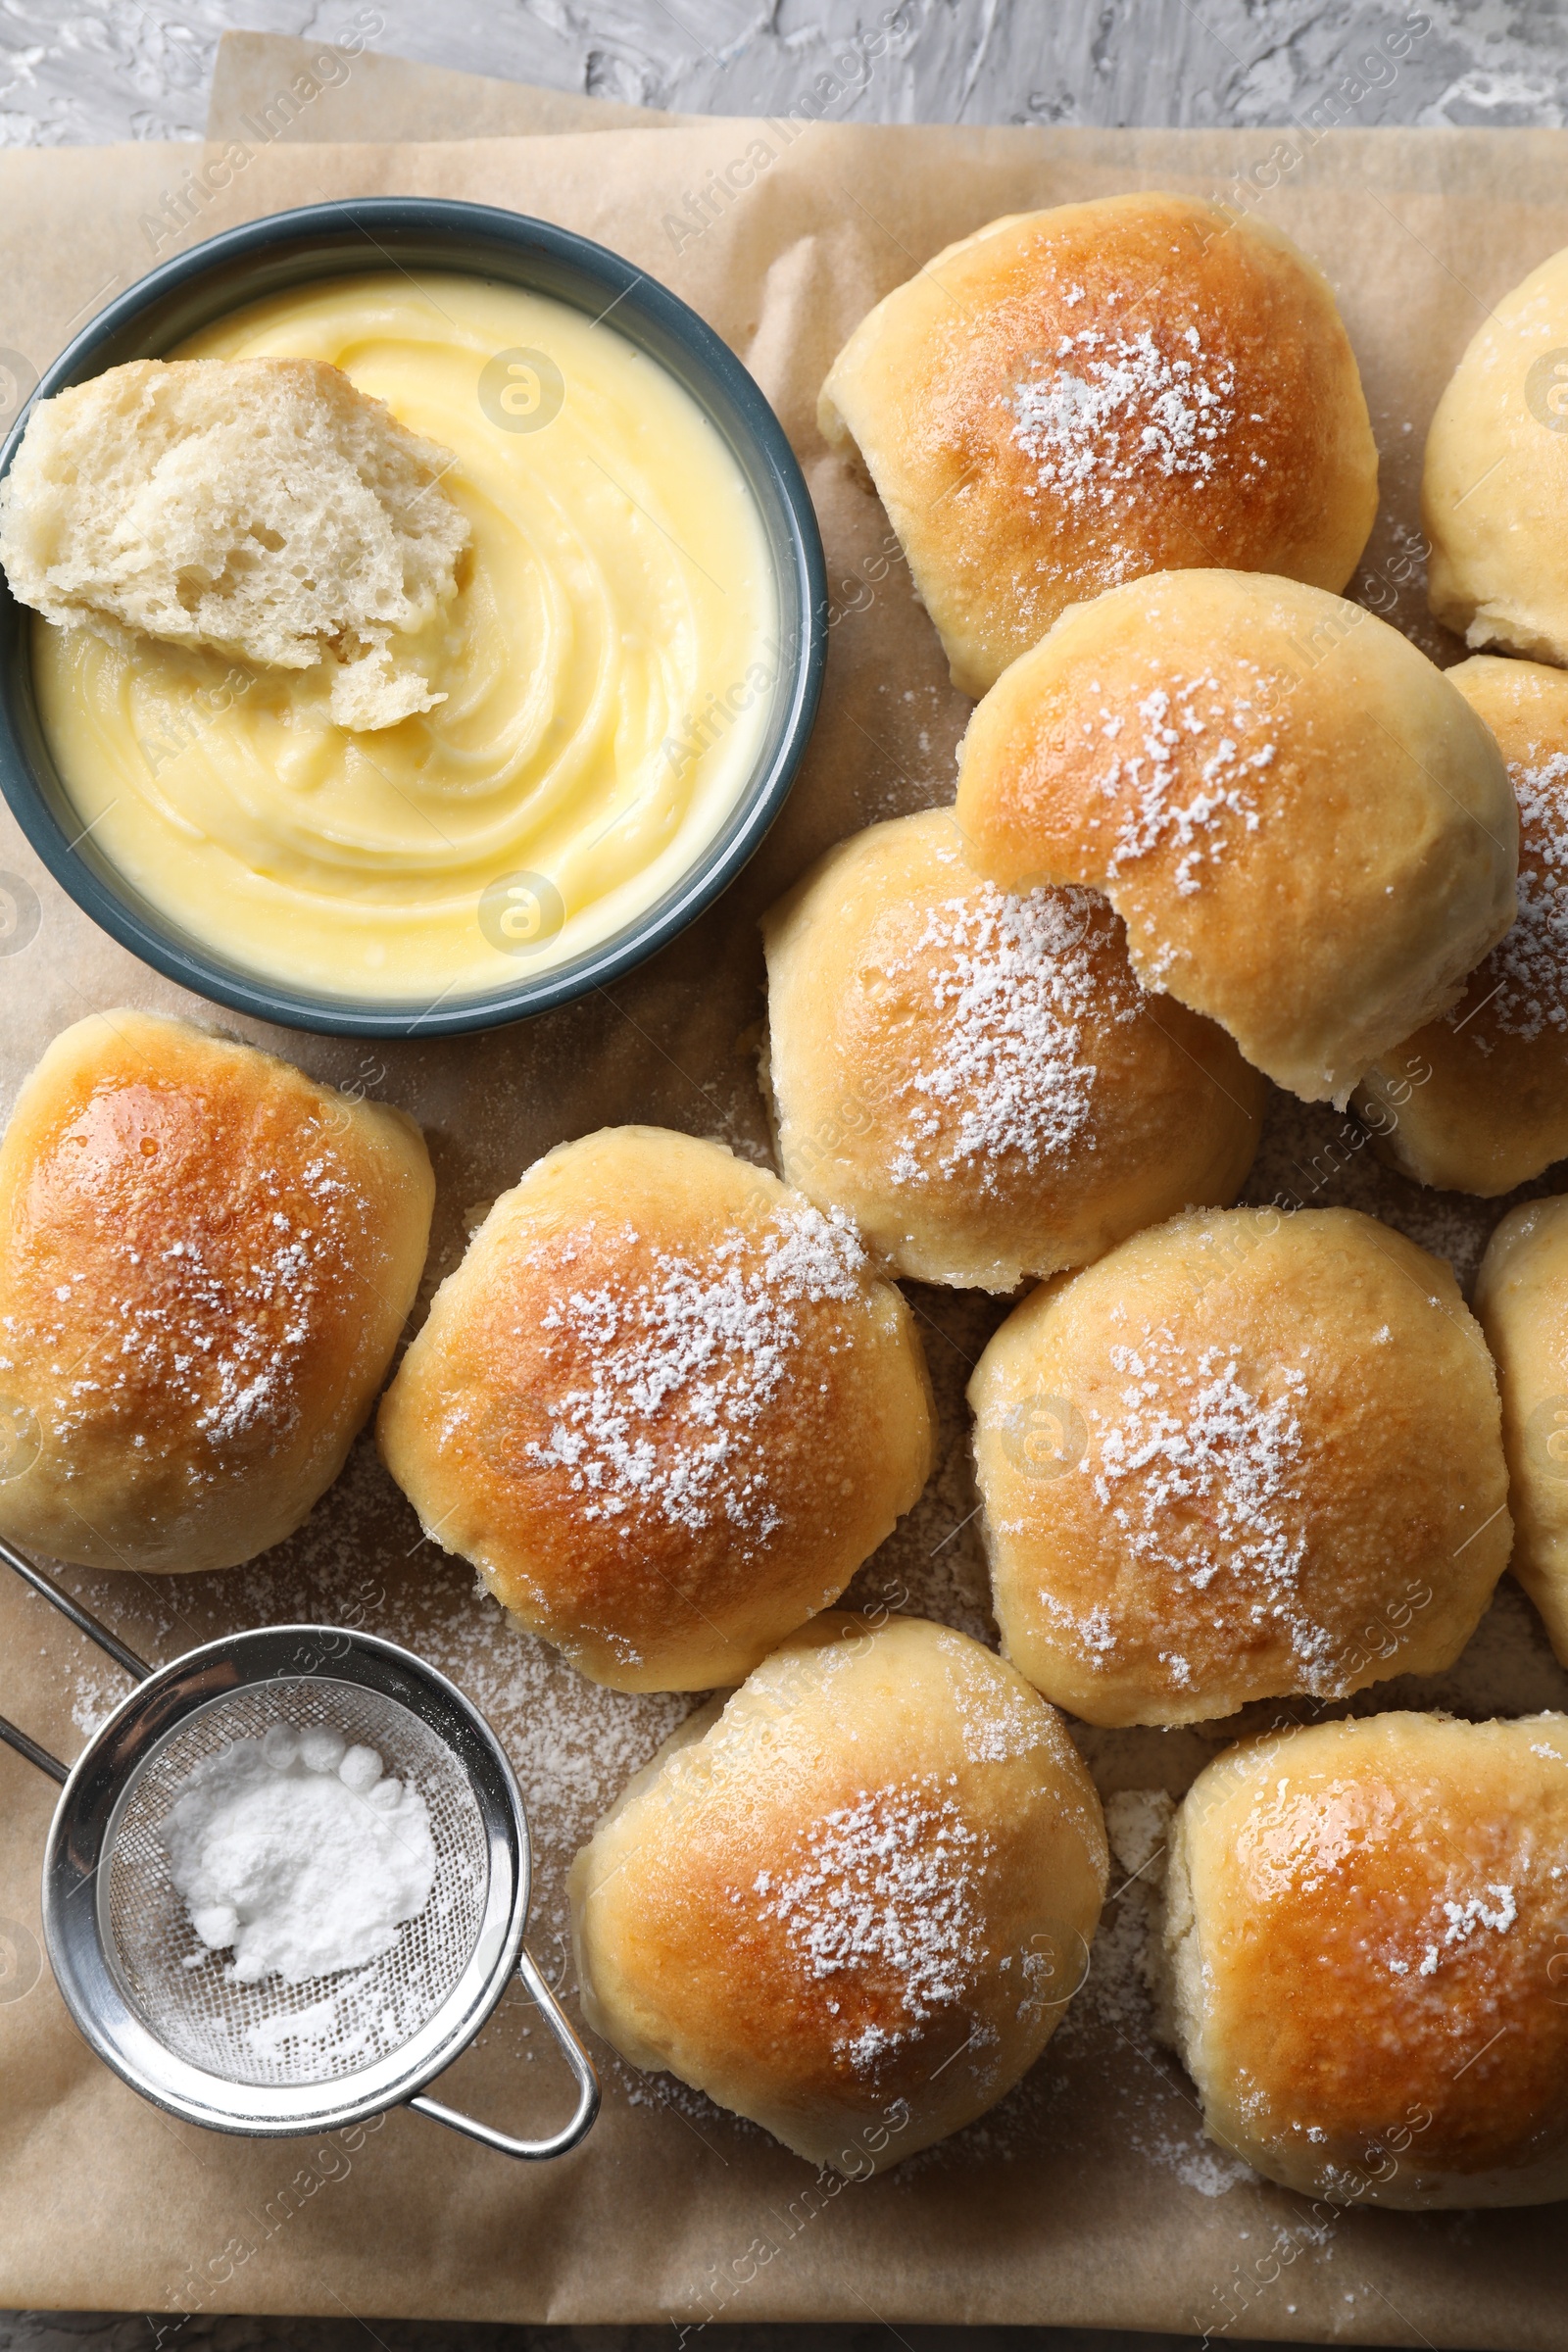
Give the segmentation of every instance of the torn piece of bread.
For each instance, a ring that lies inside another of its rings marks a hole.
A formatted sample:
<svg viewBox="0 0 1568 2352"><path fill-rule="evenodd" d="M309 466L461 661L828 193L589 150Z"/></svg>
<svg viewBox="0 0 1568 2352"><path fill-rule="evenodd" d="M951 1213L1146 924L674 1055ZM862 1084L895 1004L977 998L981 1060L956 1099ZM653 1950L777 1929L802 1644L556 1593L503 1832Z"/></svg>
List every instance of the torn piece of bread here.
<svg viewBox="0 0 1568 2352"><path fill-rule="evenodd" d="M390 639L419 629L456 591L455 564L469 535L466 518L437 485L454 461L448 451L410 432L332 365L293 359L129 363L37 405L0 497L0 556L15 595L56 624L117 637L122 630L288 669L333 664L331 713L338 725L381 729L445 699L415 666L396 667Z"/></svg>

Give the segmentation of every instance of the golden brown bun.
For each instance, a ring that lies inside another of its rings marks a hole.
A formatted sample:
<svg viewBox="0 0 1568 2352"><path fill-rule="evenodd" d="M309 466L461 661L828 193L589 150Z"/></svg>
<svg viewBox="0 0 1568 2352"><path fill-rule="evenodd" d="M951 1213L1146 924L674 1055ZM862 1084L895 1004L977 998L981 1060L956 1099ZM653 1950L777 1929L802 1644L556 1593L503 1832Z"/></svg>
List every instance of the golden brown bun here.
<svg viewBox="0 0 1568 2352"><path fill-rule="evenodd" d="M1066 612L1040 646L1013 665L975 711L961 750L957 811L972 864L1004 888L1074 883L1103 890L1127 924L1129 956L1144 980L1225 1026L1250 1062L1304 1099L1344 1101L1370 1062L1451 1004L1465 975L1513 922L1518 817L1503 760L1472 707L1402 635L1357 607L1284 579L1198 569L1139 581Z"/></svg>
<svg viewBox="0 0 1568 2352"><path fill-rule="evenodd" d="M928 1377L911 1314L896 1288L874 1276L855 1233L719 1145L656 1128L607 1129L548 1153L495 1205L439 1293L383 1403L377 1430L384 1458L433 1540L475 1564L503 1604L593 1680L630 1690L704 1689L738 1681L784 1636L834 1599L921 1492L934 1460L935 1423Z"/></svg>
<svg viewBox="0 0 1568 2352"><path fill-rule="evenodd" d="M819 2166L862 2178L943 2137L994 2105L1037 2058L1085 1973L1108 1865L1101 1807L1092 1781L1057 1717L1011 1670L964 1634L918 1619L864 1620L834 1611L787 1641L734 1694L700 1711L630 1784L576 1858L568 1880L584 2017L638 2068L670 2071Z"/></svg>
<svg viewBox="0 0 1568 2352"><path fill-rule="evenodd" d="M1179 2048L1201 2094L1209 2133L1268 2178L1306 2195L1406 2209L1532 2204L1568 2196L1568 1948L1563 1885L1568 1858L1568 1717L1556 1714L1476 1724L1407 1712L1315 1726L1232 1748L1197 1780L1178 1814L1166 1886L1166 1954Z"/></svg>
<svg viewBox="0 0 1568 2352"><path fill-rule="evenodd" d="M1221 563L1341 590L1352 574L1377 512L1377 456L1353 356L1326 279L1278 230L1184 196L1137 193L1001 220L945 251L869 313L838 357L819 397L819 427L832 446L859 452L885 504L961 692L979 696L1073 604L1144 573Z"/></svg>
<svg viewBox="0 0 1568 2352"><path fill-rule="evenodd" d="M1505 760L1520 811L1518 915L1508 934L1468 978L1462 997L1443 1019L1427 1024L1387 1061L1372 1064L1358 1105L1379 1132L1379 1155L1421 1183L1492 1197L1510 1191L1568 1152L1568 675L1536 662L1477 656L1446 673L1490 728Z"/></svg>
<svg viewBox="0 0 1568 2352"><path fill-rule="evenodd" d="M1102 900L1083 891L1042 891L1020 901L978 879L965 862L953 810L935 809L869 828L833 848L763 921L768 972L767 1083L784 1177L821 1205L842 1208L902 1276L1007 1293L1025 1279L1094 1258L1128 1234L1186 1205L1229 1202L1240 1189L1256 1149L1265 1088L1222 1032L1170 1000L1148 997L1127 962L1123 926Z"/></svg>
<svg viewBox="0 0 1568 2352"><path fill-rule="evenodd" d="M1476 1285L1476 1309L1496 1362L1516 1538L1510 1567L1541 1612L1557 1658L1568 1666L1568 1197L1535 1200L1510 1211L1494 1229Z"/></svg>
<svg viewBox="0 0 1568 2352"><path fill-rule="evenodd" d="M1495 646L1552 662L1568 663L1568 582L1562 564L1568 514L1568 252L1552 255L1496 304L1465 352L1437 406L1426 446L1422 493L1423 523L1432 545L1428 596L1434 615L1474 649Z"/></svg>
<svg viewBox="0 0 1568 2352"><path fill-rule="evenodd" d="M223 1568L248 1560L291 1533L337 1475L389 1364L423 1267L435 1186L420 1131L399 1110L336 1094L279 1058L174 1019L123 1008L82 1019L56 1039L22 1088L0 1153L0 1534L25 1547L100 1569L169 1572Z"/></svg>
<svg viewBox="0 0 1568 2352"><path fill-rule="evenodd" d="M1126 1242L1091 1268L1042 1286L997 1331L969 1382L983 1522L1004 1652L1053 1701L1099 1725L1174 1724L1222 1718L1251 1700L1296 1691L1337 1699L1392 1674L1439 1671L1452 1662L1471 1635L1507 1561L1510 1534L1496 1385L1485 1342L1446 1266L1359 1211L1241 1209L1187 1216Z"/></svg>

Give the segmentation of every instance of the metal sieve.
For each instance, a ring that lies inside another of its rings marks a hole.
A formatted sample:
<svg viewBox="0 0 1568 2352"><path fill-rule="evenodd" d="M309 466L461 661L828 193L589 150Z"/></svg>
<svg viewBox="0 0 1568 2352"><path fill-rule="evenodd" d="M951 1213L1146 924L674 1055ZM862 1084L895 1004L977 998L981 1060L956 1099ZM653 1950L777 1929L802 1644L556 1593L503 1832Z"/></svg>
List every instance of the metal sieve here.
<svg viewBox="0 0 1568 2352"><path fill-rule="evenodd" d="M361 2122L401 2102L514 2158L550 2158L576 2145L596 2118L600 2093L590 2063L524 1945L531 1851L520 1794L508 1759L484 1719L446 1677L386 1640L331 1627L281 1626L233 1635L153 1670L23 1555L0 1542L0 1558L138 1681L71 1768L0 1716L0 1738L64 1787L46 1841L42 1890L44 1940L59 1989L83 2038L129 2086L168 2112L207 2128L255 2136L306 2135ZM426 1805L437 1863L430 1900L378 1960L296 1986L271 1978L245 1984L196 1935L171 1877L162 1832L172 1806L199 1765L234 1740L260 1738L274 1725L330 1727L381 1754L386 1771L418 1790ZM424 2087L471 2043L517 1973L569 2064L579 2094L570 2121L546 2139L517 2139L424 2095Z"/></svg>

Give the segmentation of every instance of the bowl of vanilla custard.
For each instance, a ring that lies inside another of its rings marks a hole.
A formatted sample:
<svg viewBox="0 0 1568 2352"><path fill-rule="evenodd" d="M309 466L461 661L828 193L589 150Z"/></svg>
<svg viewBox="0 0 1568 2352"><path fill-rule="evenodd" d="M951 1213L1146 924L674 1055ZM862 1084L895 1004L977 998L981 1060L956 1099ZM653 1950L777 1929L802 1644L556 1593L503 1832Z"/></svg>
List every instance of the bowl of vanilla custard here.
<svg viewBox="0 0 1568 2352"><path fill-rule="evenodd" d="M680 299L611 251L551 223L469 203L384 198L293 211L224 232L155 270L93 321L38 383L42 399L129 360L302 357L329 362L455 460L440 483L471 527L457 589L413 653L446 699L419 715L367 734L332 724L318 678L140 637L128 645L51 625L0 589L0 786L36 852L84 911L144 960L201 996L272 1021L327 1033L401 1036L478 1030L550 1008L617 978L676 936L736 877L785 802L814 721L825 657L826 598L821 541L803 475L773 411L738 359ZM3 474L26 421L23 416L0 458Z"/></svg>

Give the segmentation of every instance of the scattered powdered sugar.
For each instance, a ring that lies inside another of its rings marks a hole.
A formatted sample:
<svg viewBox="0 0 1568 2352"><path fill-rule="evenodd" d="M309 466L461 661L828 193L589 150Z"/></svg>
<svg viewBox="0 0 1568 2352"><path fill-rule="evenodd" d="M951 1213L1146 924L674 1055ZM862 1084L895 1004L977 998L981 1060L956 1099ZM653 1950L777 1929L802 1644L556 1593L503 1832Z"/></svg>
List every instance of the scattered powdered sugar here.
<svg viewBox="0 0 1568 2352"><path fill-rule="evenodd" d="M1444 1939L1446 1943L1463 1942L1480 1926L1501 1933L1511 1927L1519 1917L1513 1888L1505 1885L1493 1885L1488 1890L1495 1899L1490 1908L1483 1897L1471 1897L1463 1904L1446 1900L1442 1908L1447 1924Z"/></svg>
<svg viewBox="0 0 1568 2352"><path fill-rule="evenodd" d="M1506 1933L1519 1919L1514 1889L1508 1885L1492 1885L1485 1890L1493 1899L1490 1905L1484 1895L1468 1897L1465 1901L1444 1900L1439 1908L1445 1927L1426 1942L1416 1973L1423 1978L1437 1974L1445 1951L1468 1944L1477 1932L1483 1929L1498 1934ZM1396 1957L1389 1962L1391 1974L1407 1975L1410 1962Z"/></svg>
<svg viewBox="0 0 1568 2352"><path fill-rule="evenodd" d="M957 1172L991 1192L1009 1163L1020 1162L1032 1176L1077 1144L1094 1149L1091 1115L1097 1065L1086 1057L1084 1027L1090 1020L1131 1022L1141 1011L1144 992L1130 971L1106 981L1097 970L1096 949L1104 952L1108 916L1089 893L1074 889L1040 889L1020 899L989 885L932 909L924 932L893 970L898 975L921 964L940 1022L941 1042L898 1091L911 1111L890 1169L895 1182L911 1185Z"/></svg>
<svg viewBox="0 0 1568 2352"><path fill-rule="evenodd" d="M280 2070L273 2080L297 2076L297 2070L327 2063L335 2073L352 2057L368 2062L411 2040L427 2021L429 2001L427 1980L416 1969L401 1978L374 1964L334 1974L328 1994L299 2007L269 2009L242 2030L245 2044L255 2057Z"/></svg>
<svg viewBox="0 0 1568 2352"><path fill-rule="evenodd" d="M1216 2198L1239 2186L1259 2184L1260 2176L1243 2160L1207 2140L1196 2144L1167 2133L1162 2140L1134 2141L1140 2152L1164 2162L1188 2187L1208 2198Z"/></svg>
<svg viewBox="0 0 1568 2352"><path fill-rule="evenodd" d="M247 1625L308 1621L362 1625L408 1644L452 1676L491 1721L515 1764L527 1805L537 1870L529 1941L553 1984L573 2008L564 1876L575 1845L694 1702L687 1694L631 1695L589 1683L476 1590L471 1573L420 1542L418 1525L386 1477L368 1433L354 1447L347 1471L298 1533L258 1561L216 1577L137 1579L68 1569L70 1586L147 1656L162 1657ZM1154 2041L1142 1911L1158 1864L1121 1892L1118 1870L1084 1987L1068 2005L1048 2053L999 2106L955 2137L901 2165L890 2188L924 2199L932 2173L956 2179L1000 2163L1047 2178L1053 2165L1097 2160L1107 2115L1132 2163L1148 2166L1144 2193L1169 2203L1251 2177L1204 2144L1190 2085ZM962 1383L1006 1304L977 1295L913 1288L944 1417L945 1463L917 1510L861 1574L857 1596L959 1624L995 1645L975 1531ZM1506 1578L1459 1669L1398 1686L1397 1703L1485 1715L1568 1706L1568 1684L1521 1589ZM1475 1256L1499 1211L1495 1204L1428 1194L1380 1170L1364 1150L1314 1198L1348 1198L1449 1255ZM666 2074L642 2075L605 2052L607 2101L678 2111L739 2170L766 2138ZM1189 1733L1088 1733L1074 1728L1102 1784L1170 1771L1177 1789L1213 1752ZM1252 1197L1310 1184L1300 1170L1345 1124L1336 1113L1274 1095L1271 1154L1257 1168ZM118 1677L45 1614L49 1679L85 1731L122 1691ZM506 2003L488 2033L498 2097L521 2077L520 2059L541 2044L519 2037L526 2004ZM499 1191L511 1178L511 1164L482 1166L464 1198ZM332 1981L339 2015L349 2017L358 1971ZM714 2164L706 2147L669 2126L699 2164ZM1117 1835L1118 1861L1130 1869L1132 1846ZM1440 1938L1449 1923L1435 1914L1431 1934ZM311 2032L313 2009L293 2021ZM44 1611L24 1593L23 1611Z"/></svg>
<svg viewBox="0 0 1568 2352"><path fill-rule="evenodd" d="M1026 493L1033 499L1045 491L1068 508L1091 513L1117 505L1126 486L1153 476L1186 478L1200 489L1212 475L1234 420L1235 370L1230 361L1206 358L1197 327L1189 326L1180 337L1186 351L1164 351L1148 330L1129 337L1090 327L1060 337L1049 368L1019 383L1011 394L1012 441L1034 461L1039 480Z"/></svg>
<svg viewBox="0 0 1568 2352"><path fill-rule="evenodd" d="M220 1208L184 1206L177 1174L171 1197L158 1191L156 1152L140 1164L152 1167L129 1210L105 1219L91 1246L91 1264L69 1270L45 1296L30 1288L27 1313L0 1316L0 1373L14 1366L13 1347L24 1342L28 1358L64 1383L52 1407L52 1433L62 1453L75 1449L88 1430L123 1428L138 1448L148 1441L136 1424L148 1400L180 1406L204 1447L194 1452L186 1475L198 1479L221 1469L225 1456L286 1443L297 1421L296 1386L319 1328L321 1293L332 1286L339 1268L363 1252L357 1214L358 1194L333 1152L324 1151L285 1176L245 1165ZM98 1325L89 1348L71 1317L77 1285L90 1281ZM88 1152L100 1140L96 1113L89 1111L67 1138ZM190 1230L175 1242L162 1239L172 1214L182 1215Z"/></svg>
<svg viewBox="0 0 1568 2352"><path fill-rule="evenodd" d="M124 1696L124 1679L111 1667L101 1664L90 1654L78 1667L73 1679L71 1710L73 1724L85 1740L92 1738Z"/></svg>
<svg viewBox="0 0 1568 2352"><path fill-rule="evenodd" d="M763 1229L760 1258L754 1238L735 1230L701 1261L661 1250L649 1274L569 1293L544 1314L542 1328L564 1333L588 1367L588 1383L565 1390L545 1405L553 1424L547 1441L530 1441L527 1453L542 1464L566 1467L589 1519L615 1519L640 1504L657 1510L670 1523L703 1533L722 1517L749 1536L766 1537L778 1523L761 1479L743 1475L734 1464L741 1439L787 1387L802 1337L800 1306L858 1298L867 1260L852 1224L839 1213L787 1205L774 1213ZM633 1250L639 1238L628 1226L623 1241Z"/></svg>
<svg viewBox="0 0 1568 2352"><path fill-rule="evenodd" d="M279 1722L263 1739L232 1741L198 1766L172 1806L161 1831L172 1881L200 1939L212 1950L233 1947L232 1980L247 1984L274 1976L290 1984L367 1964L391 1948L400 1925L422 1912L434 1886L435 1854L425 1802L416 1789L383 1776L380 1756L365 1745L349 1747L341 1735L319 1725L300 1733Z"/></svg>
<svg viewBox="0 0 1568 2352"><path fill-rule="evenodd" d="M1064 2065L1081 2071L1097 2107L1113 2114L1121 2142L1135 2155L1172 2175L1193 2192L1211 2199L1257 2181L1250 2167L1205 2138L1195 2100L1156 2024L1156 1960L1162 1924L1164 1857L1175 1807L1171 1795L1160 1788L1113 1790L1105 1799L1106 1828L1112 1853L1124 1876L1112 1885L1091 1947L1089 1969L1083 1987L1065 2010L1046 2063L1024 2082L1022 2092ZM1012 2153L999 2127L1007 2103L963 2138L985 2133L988 2153ZM1042 2137L1039 2123L1022 2140L1025 2151Z"/></svg>
<svg viewBox="0 0 1568 2352"><path fill-rule="evenodd" d="M1217 1345L1187 1350L1167 1327L1146 1331L1138 1345L1112 1347L1109 1362L1126 1380L1114 1417L1093 1408L1097 1438L1091 1474L1094 1492L1134 1557L1195 1592L1203 1592L1221 1574L1230 1588L1226 1602L1254 1626L1270 1626L1287 1635L1303 1689L1334 1690L1339 1680L1326 1632L1299 1608L1297 1591L1307 1548L1299 1492L1305 1443L1296 1409L1307 1393L1306 1376L1294 1366L1278 1369L1279 1393L1267 1399L1246 1384L1235 1351ZM1160 1662L1178 1689L1191 1681L1191 1667L1179 1651L1160 1652ZM1091 1647L1105 1656L1115 1648L1114 1623L1108 1619Z"/></svg>
<svg viewBox="0 0 1568 2352"><path fill-rule="evenodd" d="M1198 1591L1205 1589L1224 1562L1265 1591L1282 1592L1295 1584L1304 1555L1304 1539L1294 1523L1294 1476L1301 1460L1302 1441L1293 1402L1305 1394L1305 1377L1293 1367L1282 1370L1282 1393L1266 1404L1239 1380L1236 1354L1211 1345L1190 1359L1168 1329L1148 1335L1140 1348L1112 1347L1110 1364L1130 1381L1121 1394L1122 1416L1101 1429L1094 1488L1136 1556L1181 1572ZM1200 1549L1171 1543L1172 1531L1196 1525L1205 1531Z"/></svg>
<svg viewBox="0 0 1568 2352"><path fill-rule="evenodd" d="M1048 1743L1048 1736L1038 1703L1022 1690L986 1690L984 1696L960 1681L955 1685L954 1695L961 1726L965 1760L971 1763L1002 1762L1031 1754Z"/></svg>
<svg viewBox="0 0 1568 2352"><path fill-rule="evenodd" d="M279 2057L288 2050L297 2058L325 2051L341 2052L344 2045L340 1996L335 1992L304 2009L268 2016L246 2030L247 2044L260 2054ZM359 2036L360 2046L368 2046L369 2036Z"/></svg>
<svg viewBox="0 0 1568 2352"><path fill-rule="evenodd" d="M494 1728L517 1772L536 1851L529 1943L555 1984L569 1967L564 1873L601 1814L696 1704L690 1693L626 1693L587 1681L552 1646L522 1630L466 1569L433 1551L379 1460L371 1430L357 1440L342 1477L298 1533L255 1562L210 1577L134 1580L111 1573L71 1572L72 1589L149 1657L170 1657L187 1646L256 1625L311 1622L373 1631L405 1644L457 1683ZM123 1694L123 1680L64 1629L57 1642L44 1602L24 1596L49 1636L50 1670L74 1687L82 1730L91 1730Z"/></svg>
<svg viewBox="0 0 1568 2352"><path fill-rule="evenodd" d="M1538 766L1516 765L1510 771L1520 810L1522 855L1518 878L1518 913L1514 924L1482 967L1484 977L1493 983L1491 994L1468 1012L1458 1005L1446 1016L1450 1026L1468 1030L1471 1043L1484 1055L1494 1051L1489 1028L1532 1043L1547 1029L1568 1034L1568 753L1558 752ZM1475 1020L1484 1011L1486 1023Z"/></svg>
<svg viewBox="0 0 1568 2352"><path fill-rule="evenodd" d="M1261 720L1260 703L1225 694L1212 672L1174 677L1152 688L1136 707L1141 728L1136 749L1117 753L1100 779L1100 792L1109 800L1131 793L1105 870L1110 878L1169 841L1182 853L1174 869L1177 893L1190 897L1201 887L1200 865L1218 857L1225 844L1224 817L1236 817L1247 832L1256 832L1261 819L1250 794L1250 781L1273 764L1277 753L1271 740L1241 748ZM1105 741L1117 745L1128 722L1123 714L1102 709L1099 731Z"/></svg>
<svg viewBox="0 0 1568 2352"><path fill-rule="evenodd" d="M1163 1858L1174 1824L1175 1801L1163 1788L1118 1789L1104 1798L1104 1816L1107 1838L1114 1858L1126 1874L1126 1884L1143 1880L1152 1891L1163 1884Z"/></svg>
<svg viewBox="0 0 1568 2352"><path fill-rule="evenodd" d="M854 1990L891 1998L906 2022L888 2027L871 2021L847 2034L844 2045L854 2066L866 2071L937 2012L964 2000L989 1953L981 1936L984 1911L979 1880L992 1851L990 1840L970 1824L935 1775L925 1775L858 1797L854 1803L828 1811L806 1835L806 1859L788 1873L760 1872L752 1891L763 1899L759 1916L782 1922L787 1942L815 1981L854 1980Z"/></svg>

